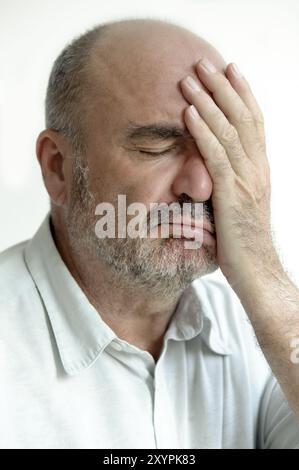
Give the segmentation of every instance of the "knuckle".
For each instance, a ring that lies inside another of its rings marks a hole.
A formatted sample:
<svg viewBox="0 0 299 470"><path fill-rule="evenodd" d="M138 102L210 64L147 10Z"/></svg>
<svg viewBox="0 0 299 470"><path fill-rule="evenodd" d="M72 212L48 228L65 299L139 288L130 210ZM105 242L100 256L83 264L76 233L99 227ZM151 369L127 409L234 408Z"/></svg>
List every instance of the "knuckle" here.
<svg viewBox="0 0 299 470"><path fill-rule="evenodd" d="M257 125L264 126L265 122L264 117L262 114L258 114L260 115L256 116L255 120L257 124Z"/></svg>
<svg viewBox="0 0 299 470"><path fill-rule="evenodd" d="M226 158L227 160L227 154L225 149L221 143L216 141L215 141L213 150L213 154L217 156L217 160L219 159L220 162L225 161Z"/></svg>
<svg viewBox="0 0 299 470"><path fill-rule="evenodd" d="M266 144L265 141L263 141L259 140L256 144L256 152L260 154L266 154L267 150L266 148Z"/></svg>
<svg viewBox="0 0 299 470"><path fill-rule="evenodd" d="M221 116L219 112L219 108L218 110L216 106L214 107L210 110L210 119L214 121L219 121L221 120Z"/></svg>
<svg viewBox="0 0 299 470"><path fill-rule="evenodd" d="M231 169L231 166L229 161L227 157L227 155L225 151L223 151L219 157L219 158L214 164L214 172L216 176L220 176L224 174L224 173L228 173Z"/></svg>
<svg viewBox="0 0 299 470"><path fill-rule="evenodd" d="M217 166L218 169L220 173L226 172L231 169L231 165L227 162L221 161L223 162L220 162Z"/></svg>
<svg viewBox="0 0 299 470"><path fill-rule="evenodd" d="M224 175L228 175L231 169L229 166L222 163L216 166L215 165L214 171L213 173L216 178L223 178Z"/></svg>
<svg viewBox="0 0 299 470"><path fill-rule="evenodd" d="M255 113L254 118L255 121L257 125L259 125L264 126L265 122L264 120L264 116L260 108L258 106L258 108Z"/></svg>
<svg viewBox="0 0 299 470"><path fill-rule="evenodd" d="M225 126L222 133L221 139L223 143L227 143L231 144L231 143L236 141L238 137L238 135L237 131L235 127L231 125Z"/></svg>
<svg viewBox="0 0 299 470"><path fill-rule="evenodd" d="M242 124L246 125L250 124L254 124L255 122L255 120L252 114L247 110L245 110L239 117L239 122Z"/></svg>
<svg viewBox="0 0 299 470"><path fill-rule="evenodd" d="M256 129L263 135L264 135L265 131L265 125L263 117L258 116L260 117L255 118L254 122L255 122Z"/></svg>

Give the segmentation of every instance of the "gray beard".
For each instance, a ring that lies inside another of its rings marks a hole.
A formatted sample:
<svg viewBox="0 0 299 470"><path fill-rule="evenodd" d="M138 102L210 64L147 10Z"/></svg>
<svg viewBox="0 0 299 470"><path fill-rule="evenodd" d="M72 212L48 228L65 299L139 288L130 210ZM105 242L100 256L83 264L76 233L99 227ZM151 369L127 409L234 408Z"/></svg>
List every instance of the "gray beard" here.
<svg viewBox="0 0 299 470"><path fill-rule="evenodd" d="M69 207L66 210L65 216L70 242L73 252L94 259L98 259L112 269L115 275L115 282L117 286L123 285L133 289L140 288L150 290L153 294L162 295L166 298L172 298L182 292L194 279L213 272L219 267L215 258L208 245L203 244L201 250L186 250L183 246L183 240L178 239L164 238L157 239L143 238L97 238L95 231L95 207L100 202L89 189L88 167L83 165L81 159L77 157L74 163L73 181Z"/></svg>

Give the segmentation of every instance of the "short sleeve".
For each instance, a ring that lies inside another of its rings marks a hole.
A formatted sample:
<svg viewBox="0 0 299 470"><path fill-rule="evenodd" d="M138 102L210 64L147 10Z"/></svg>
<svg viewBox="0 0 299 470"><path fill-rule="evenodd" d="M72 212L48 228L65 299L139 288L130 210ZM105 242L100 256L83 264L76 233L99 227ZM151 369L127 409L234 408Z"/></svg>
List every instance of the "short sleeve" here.
<svg viewBox="0 0 299 470"><path fill-rule="evenodd" d="M280 386L274 376L271 376L266 385L264 393L261 400L259 422L257 447L261 449L299 449L299 424L286 399Z"/></svg>

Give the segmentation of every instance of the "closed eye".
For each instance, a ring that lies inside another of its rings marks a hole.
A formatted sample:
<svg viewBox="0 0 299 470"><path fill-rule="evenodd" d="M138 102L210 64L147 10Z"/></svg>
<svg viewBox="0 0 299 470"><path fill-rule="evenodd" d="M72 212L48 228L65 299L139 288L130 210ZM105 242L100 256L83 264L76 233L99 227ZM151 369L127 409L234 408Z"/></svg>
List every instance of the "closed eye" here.
<svg viewBox="0 0 299 470"><path fill-rule="evenodd" d="M154 152L142 150L139 150L140 153L149 155L154 156L160 156L165 155L169 153L174 150L175 147L172 147L165 150L158 152Z"/></svg>

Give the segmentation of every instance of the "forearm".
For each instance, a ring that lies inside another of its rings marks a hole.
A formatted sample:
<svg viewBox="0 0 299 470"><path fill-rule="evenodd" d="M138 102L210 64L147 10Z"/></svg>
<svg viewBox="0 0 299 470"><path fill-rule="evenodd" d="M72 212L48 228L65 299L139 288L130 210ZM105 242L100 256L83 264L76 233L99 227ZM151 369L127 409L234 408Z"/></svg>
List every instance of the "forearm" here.
<svg viewBox="0 0 299 470"><path fill-rule="evenodd" d="M288 401L299 421L299 363L292 361L292 341L299 338L299 291L284 271L280 263L275 261L274 263L268 263L258 268L256 264L252 271L248 270L248 274L243 281L233 286L253 326L259 343L272 370L281 386Z"/></svg>

